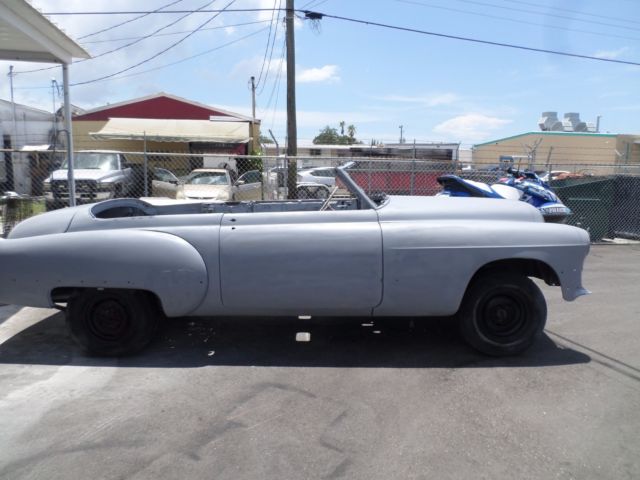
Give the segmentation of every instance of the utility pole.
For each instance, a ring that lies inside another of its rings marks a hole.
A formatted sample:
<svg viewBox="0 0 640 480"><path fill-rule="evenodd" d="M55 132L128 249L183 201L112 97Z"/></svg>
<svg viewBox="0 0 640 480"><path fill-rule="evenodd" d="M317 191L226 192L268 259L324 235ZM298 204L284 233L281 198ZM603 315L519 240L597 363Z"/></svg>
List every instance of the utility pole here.
<svg viewBox="0 0 640 480"><path fill-rule="evenodd" d="M403 132L403 125L401 125L399 126L400 132L400 138L399 143L402 144L404 143Z"/></svg>
<svg viewBox="0 0 640 480"><path fill-rule="evenodd" d="M288 173L287 177L288 193L289 198L297 198L297 162L296 158L297 154L297 131L296 110L295 87L295 50L294 27L294 0L286 0L286 33L287 67L287 143Z"/></svg>
<svg viewBox="0 0 640 480"><path fill-rule="evenodd" d="M251 130L250 134L253 140L253 149L255 152L260 144L259 136L257 139L256 137L256 104L255 89L256 91L255 82L255 77L251 75L250 80L250 84L252 95L252 115Z"/></svg>
<svg viewBox="0 0 640 480"><path fill-rule="evenodd" d="M56 93L58 93L59 89L58 85L54 77L51 80L52 93L53 115L53 133L52 135L53 139L51 143L54 147L54 150L57 143L57 127L56 104Z"/></svg>

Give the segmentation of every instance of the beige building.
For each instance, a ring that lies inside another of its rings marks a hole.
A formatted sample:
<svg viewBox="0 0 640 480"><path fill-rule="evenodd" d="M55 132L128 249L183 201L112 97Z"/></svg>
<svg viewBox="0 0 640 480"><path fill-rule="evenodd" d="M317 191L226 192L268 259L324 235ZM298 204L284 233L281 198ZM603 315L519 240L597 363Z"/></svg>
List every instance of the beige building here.
<svg viewBox="0 0 640 480"><path fill-rule="evenodd" d="M497 165L503 157L513 157L514 161L524 167L539 169L565 170L578 172L582 170L603 173L612 166L640 165L640 135L633 135L574 132L536 131L513 136L475 145L472 150L473 165Z"/></svg>

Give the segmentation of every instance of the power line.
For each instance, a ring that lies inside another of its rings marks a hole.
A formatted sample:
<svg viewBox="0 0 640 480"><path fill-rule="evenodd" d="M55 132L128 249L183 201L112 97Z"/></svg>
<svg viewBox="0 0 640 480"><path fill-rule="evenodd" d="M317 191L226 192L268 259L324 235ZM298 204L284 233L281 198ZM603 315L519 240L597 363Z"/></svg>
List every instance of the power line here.
<svg viewBox="0 0 640 480"><path fill-rule="evenodd" d="M96 83L112 80L118 80L132 77L159 70L173 66L213 52L221 49L263 32L267 30L268 26L228 42L185 58L149 69L125 75L120 75L96 81ZM15 87L14 90L29 90L50 89L50 86L43 87L35 86L28 87Z"/></svg>
<svg viewBox="0 0 640 480"><path fill-rule="evenodd" d="M264 23L270 22L270 20L258 20L260 21L247 22L210 27L201 29L200 32L207 31L217 30L236 27L259 24ZM115 38L103 40L96 40L83 42L83 44L110 43L113 42L133 40L137 39L146 38L146 36L137 36L135 37L127 37ZM182 31L171 32L165 33L159 33L153 36L155 37L170 36L188 33L190 32L190 30Z"/></svg>
<svg viewBox="0 0 640 480"><path fill-rule="evenodd" d="M261 88L257 95L261 95L266 85L270 72L273 55L274 48L278 32L278 27L280 23L280 11L278 11L275 27L271 43L267 65L264 77L261 85L259 77L257 84ZM280 6L281 2L280 0L278 4ZM262 68L261 73L260 78L262 75ZM263 68L264 66L264 60L263 62ZM266 50L265 55L266 57Z"/></svg>
<svg viewBox="0 0 640 480"><path fill-rule="evenodd" d="M598 18L610 20L619 22L637 24L637 20L632 20L616 17L605 16L605 15L587 13L569 9L553 6L552 10L563 11L569 13ZM540 8L543 6L537 4L523 1L519 0L502 0L510 3L520 4L535 7Z"/></svg>
<svg viewBox="0 0 640 480"><path fill-rule="evenodd" d="M83 61L95 59L103 56L123 49L136 44L142 41L155 36L160 32L174 25L184 19L188 17L193 14L186 14L171 22L163 26L148 34L127 44L120 46L109 51L104 52L93 56L89 59L83 59L76 63L78 63ZM201 8L200 8L195 11L197 12L206 7L214 3L217 0L213 0L203 5Z"/></svg>
<svg viewBox="0 0 640 480"><path fill-rule="evenodd" d="M100 80L104 80L115 76L130 70L148 62L167 52L169 50L180 44L216 18L226 10L222 9L219 13L213 16L186 35L166 48L146 59L126 68L114 73L91 80L70 84L73 86L83 85L93 83ZM233 4L237 0L231 0L227 5L227 7Z"/></svg>
<svg viewBox="0 0 640 480"><path fill-rule="evenodd" d="M77 38L80 40L102 33L109 31L124 25L132 22L141 18L143 18L153 13L155 13L163 9L178 3L182 2L184 0L177 0L158 8L155 11L146 13L139 16L114 25L92 33L86 34Z"/></svg>
<svg viewBox="0 0 640 480"><path fill-rule="evenodd" d="M459 9L428 4L415 0L395 0L396 2L436 9L478 16L486 18L490 18L528 25L536 26L553 29L594 35L606 37L627 39L629 40L640 41L640 38L592 31L558 26L526 21L513 18L477 12L469 10Z"/></svg>
<svg viewBox="0 0 640 480"><path fill-rule="evenodd" d="M548 17L553 17L568 20L607 26L635 31L639 31L639 28L626 27L621 25L617 25L609 23L583 19L579 19L574 17L569 16L545 13L532 10L497 5L495 4L483 2L475 0L456 0L460 2L470 4L513 11L524 13L528 13Z"/></svg>
<svg viewBox="0 0 640 480"><path fill-rule="evenodd" d="M163 14L190 13L224 13L247 12L257 12L272 11L272 8L255 8L233 9L226 9L189 10L173 10L151 11L146 10L140 11L89 11L67 12L46 12L42 15L51 16L61 16L84 15L127 15L148 14L152 13Z"/></svg>
<svg viewBox="0 0 640 480"><path fill-rule="evenodd" d="M89 58L79 60L74 64L78 64L87 61L93 60L114 52L127 48L153 36L171 26L172 26L191 15L192 14L185 14L177 19L157 29L151 33L137 39L131 42L108 51L92 56ZM52 67L46 67L18 72L19 73L29 73L53 69L58 67L53 65ZM203 6L196 10L196 12L213 4L217 0L212 0L203 5Z"/></svg>
<svg viewBox="0 0 640 480"><path fill-rule="evenodd" d="M305 14L306 18L320 19L324 17L355 23L374 26L396 30L456 40L515 49L564 56L614 63L640 66L640 63L624 60L605 58L559 51L530 47L507 43L472 38L440 33L405 27L396 26L382 23L316 12L307 11L300 12Z"/></svg>
<svg viewBox="0 0 640 480"><path fill-rule="evenodd" d="M256 85L260 85L262 78L264 69L269 51L269 49L271 42L271 35L274 23L275 9L271 13L271 17L270 21L269 30L267 41L264 54L262 63L256 84ZM276 31L274 34L273 39L274 43L277 32L277 22L276 24ZM279 18L279 11L278 13L278 20Z"/></svg>
<svg viewBox="0 0 640 480"><path fill-rule="evenodd" d="M278 69L277 73L276 78L273 83L273 84L269 98L265 108L265 113L267 109L268 110L271 105L272 100L275 93L279 85L282 74L282 68L284 61L286 50L286 42L283 38ZM276 105L277 103L277 96L276 98Z"/></svg>
<svg viewBox="0 0 640 480"><path fill-rule="evenodd" d="M108 78L100 81L117 80L136 76L170 67L216 51L256 35L265 31L268 27L263 28L218 46L176 61L146 70L125 75L120 75Z"/></svg>

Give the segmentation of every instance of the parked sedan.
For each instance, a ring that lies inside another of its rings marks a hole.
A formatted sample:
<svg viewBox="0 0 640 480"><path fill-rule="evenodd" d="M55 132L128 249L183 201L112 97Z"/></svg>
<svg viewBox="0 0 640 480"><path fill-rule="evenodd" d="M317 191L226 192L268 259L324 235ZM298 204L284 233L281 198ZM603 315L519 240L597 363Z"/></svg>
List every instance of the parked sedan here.
<svg viewBox="0 0 640 480"><path fill-rule="evenodd" d="M13 229L7 240L0 240L0 302L37 307L58 307L65 311L71 335L85 350L102 355L132 354L143 348L152 338L161 317L222 316L456 316L463 338L479 351L493 355L517 354L529 347L542 332L546 319L546 302L532 276L558 287L567 302L587 293L580 283L583 263L589 249L589 234L578 227L545 223L539 211L526 203L474 198L376 196L370 199L340 167L338 177L351 193L350 197L284 201L151 203L138 199L117 199L50 212L27 219ZM207 172L194 172L191 185L230 185L230 179ZM196 180L207 177L215 182Z"/></svg>
<svg viewBox="0 0 640 480"><path fill-rule="evenodd" d="M255 181L255 178L244 175L234 182L232 179L230 171L225 169L196 169L186 178L182 187L177 193L177 198L181 199L200 200L234 201L247 200L256 200L261 198L261 183Z"/></svg>
<svg viewBox="0 0 640 480"><path fill-rule="evenodd" d="M335 172L335 167L317 167L315 168L300 170L297 174L298 182L319 183L332 187L336 185Z"/></svg>

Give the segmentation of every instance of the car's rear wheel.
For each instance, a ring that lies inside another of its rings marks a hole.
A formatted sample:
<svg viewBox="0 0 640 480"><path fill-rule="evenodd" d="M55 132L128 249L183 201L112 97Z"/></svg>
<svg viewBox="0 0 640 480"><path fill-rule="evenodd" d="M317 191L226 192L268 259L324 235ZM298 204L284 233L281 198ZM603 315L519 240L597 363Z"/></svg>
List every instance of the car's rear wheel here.
<svg viewBox="0 0 640 480"><path fill-rule="evenodd" d="M88 289L80 292L70 299L68 305L66 319L71 335L84 349L93 354L105 356L118 356L134 354L146 346L152 339L157 327L159 314L149 293L131 290L103 289L105 290Z"/></svg>
<svg viewBox="0 0 640 480"><path fill-rule="evenodd" d="M547 309L543 294L534 282L525 276L518 274L490 272L474 280L467 290L458 315L460 330L463 337L472 347L486 354L497 356L514 355L522 352L530 347L543 330L546 322Z"/></svg>

